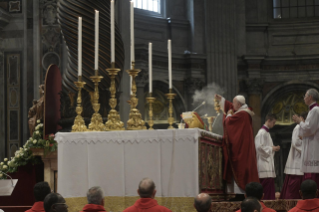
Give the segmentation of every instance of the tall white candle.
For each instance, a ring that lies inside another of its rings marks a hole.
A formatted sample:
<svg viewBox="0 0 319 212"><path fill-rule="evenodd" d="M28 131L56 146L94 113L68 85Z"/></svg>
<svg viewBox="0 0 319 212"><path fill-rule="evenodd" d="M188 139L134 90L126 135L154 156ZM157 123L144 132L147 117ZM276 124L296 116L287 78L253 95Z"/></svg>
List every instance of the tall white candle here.
<svg viewBox="0 0 319 212"><path fill-rule="evenodd" d="M132 89L132 76L130 76L130 95L132 95L133 94Z"/></svg>
<svg viewBox="0 0 319 212"><path fill-rule="evenodd" d="M115 15L114 4L114 0L111 0L111 62L114 63L115 61Z"/></svg>
<svg viewBox="0 0 319 212"><path fill-rule="evenodd" d="M79 17L78 20L78 76L82 76L82 17Z"/></svg>
<svg viewBox="0 0 319 212"><path fill-rule="evenodd" d="M172 55L171 44L171 40L168 40L168 68L169 72L168 73L169 77L168 75L169 79L169 89L172 89Z"/></svg>
<svg viewBox="0 0 319 212"><path fill-rule="evenodd" d="M98 70L98 66L99 52L99 11L95 10L95 63L94 70Z"/></svg>
<svg viewBox="0 0 319 212"><path fill-rule="evenodd" d="M131 35L130 33L131 37L131 66L132 64L132 62L135 61L135 49L134 42L135 44L134 37L134 3L132 0L130 3L131 5L130 12L131 10L130 15L130 21ZM134 67L130 67L132 68Z"/></svg>
<svg viewBox="0 0 319 212"><path fill-rule="evenodd" d="M149 93L152 93L152 43L149 43Z"/></svg>

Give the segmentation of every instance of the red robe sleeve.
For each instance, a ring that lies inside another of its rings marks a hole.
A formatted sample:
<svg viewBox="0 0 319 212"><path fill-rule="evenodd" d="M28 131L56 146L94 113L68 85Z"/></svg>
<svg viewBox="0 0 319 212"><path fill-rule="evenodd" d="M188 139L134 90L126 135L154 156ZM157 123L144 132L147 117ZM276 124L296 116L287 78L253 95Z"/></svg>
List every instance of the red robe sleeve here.
<svg viewBox="0 0 319 212"><path fill-rule="evenodd" d="M249 113L245 111L241 111L225 119L224 124L224 143L223 147L224 153L224 179L230 184L232 177L240 188L244 190L246 185L250 182L259 182L256 154L253 132L252 123L252 119ZM225 106L226 109L226 103Z"/></svg>

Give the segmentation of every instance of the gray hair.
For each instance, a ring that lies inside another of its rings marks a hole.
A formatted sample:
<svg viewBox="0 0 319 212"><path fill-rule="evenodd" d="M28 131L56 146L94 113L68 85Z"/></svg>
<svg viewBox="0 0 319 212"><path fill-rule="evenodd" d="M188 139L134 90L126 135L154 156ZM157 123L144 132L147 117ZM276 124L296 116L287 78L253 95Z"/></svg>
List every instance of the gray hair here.
<svg viewBox="0 0 319 212"><path fill-rule="evenodd" d="M103 200L104 197L103 192L101 188L102 187L96 186L91 188L90 188L87 193L87 196L88 204L93 204L100 205L102 200Z"/></svg>
<svg viewBox="0 0 319 212"><path fill-rule="evenodd" d="M317 90L312 88L312 89L307 90L308 96L311 96L314 101L319 101L319 94Z"/></svg>
<svg viewBox="0 0 319 212"><path fill-rule="evenodd" d="M139 189L139 194L141 198L151 198L155 189L155 184L153 180L149 178L145 178L140 181L138 191Z"/></svg>

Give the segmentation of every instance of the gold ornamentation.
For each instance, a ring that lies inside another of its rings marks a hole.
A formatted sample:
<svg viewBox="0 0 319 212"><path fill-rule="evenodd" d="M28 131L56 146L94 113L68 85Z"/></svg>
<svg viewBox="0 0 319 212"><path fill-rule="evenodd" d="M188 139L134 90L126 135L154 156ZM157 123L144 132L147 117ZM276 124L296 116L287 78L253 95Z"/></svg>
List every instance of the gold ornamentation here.
<svg viewBox="0 0 319 212"><path fill-rule="evenodd" d="M92 115L91 122L89 125L89 130L92 131L104 131L105 129L105 125L103 124L103 120L101 115L99 113L100 108L99 99L99 92L98 87L99 83L103 77L102 76L98 76L98 70L95 70L95 76L92 76L90 77L94 84L95 85L93 97L93 102L92 107L93 105L94 114Z"/></svg>
<svg viewBox="0 0 319 212"><path fill-rule="evenodd" d="M176 129L173 126L173 124L175 120L173 116L173 102L172 102L176 95L175 93L172 93L172 88L171 90L170 88L169 93L165 94L165 95L169 101L169 114L168 121L169 125L168 129Z"/></svg>
<svg viewBox="0 0 319 212"><path fill-rule="evenodd" d="M83 109L81 103L82 105L81 91L84 86L86 83L82 81L82 76L79 76L79 78L77 82L74 82L78 89L77 105L76 110L77 115L74 121L74 125L72 127L72 132L83 132L87 131L87 127L85 124L85 122L82 116L81 116Z"/></svg>
<svg viewBox="0 0 319 212"><path fill-rule="evenodd" d="M120 69L115 68L115 63L112 63L112 68L106 69L106 70L109 74L111 79L111 83L110 88L111 97L109 101L109 106L110 104L111 109L108 115L108 120L105 124L105 130L108 131L112 131L125 130L124 125L125 124L121 121L119 113L115 109L115 108L117 105L116 93L116 89L115 78L120 70Z"/></svg>
<svg viewBox="0 0 319 212"><path fill-rule="evenodd" d="M149 93L149 97L146 97L146 99L149 104L149 119L148 123L150 127L149 126L149 130L153 130L154 121L153 120L153 104L155 101L155 97L152 97L152 93Z"/></svg>
<svg viewBox="0 0 319 212"><path fill-rule="evenodd" d="M135 69L135 62L132 62L132 69L126 71L132 78L132 90L131 99L128 101L131 107L129 116L129 120L127 122L127 130L144 130L146 129L145 122L146 121L142 120L142 117L138 109L136 108L138 104L138 99L136 98L136 94L137 90L136 83L135 79L138 74L141 70L139 69Z"/></svg>

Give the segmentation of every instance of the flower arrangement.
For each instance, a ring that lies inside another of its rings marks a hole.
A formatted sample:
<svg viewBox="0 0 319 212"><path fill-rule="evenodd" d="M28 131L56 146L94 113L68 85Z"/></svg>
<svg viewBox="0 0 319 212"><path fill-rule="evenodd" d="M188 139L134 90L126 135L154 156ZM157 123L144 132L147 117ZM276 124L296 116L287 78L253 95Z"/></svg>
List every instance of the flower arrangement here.
<svg viewBox="0 0 319 212"><path fill-rule="evenodd" d="M10 160L6 157L3 162L0 163L0 171L4 172L5 173L12 173L16 172L19 166L21 166L25 165L30 162L33 164L35 164L39 162L38 158L33 156L32 151L31 149L38 148L44 149L44 155L48 154L49 152L53 152L57 150L57 144L55 140L54 139L54 134L53 134L46 136L43 140L43 125L40 120L37 120L37 125L33 134L27 141L23 147L19 147L21 148L15 152L15 156L10 158L12 159ZM0 174L0 179L6 179L6 175L5 177L1 172Z"/></svg>

